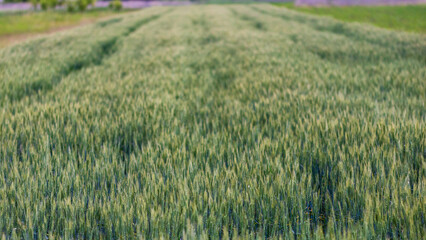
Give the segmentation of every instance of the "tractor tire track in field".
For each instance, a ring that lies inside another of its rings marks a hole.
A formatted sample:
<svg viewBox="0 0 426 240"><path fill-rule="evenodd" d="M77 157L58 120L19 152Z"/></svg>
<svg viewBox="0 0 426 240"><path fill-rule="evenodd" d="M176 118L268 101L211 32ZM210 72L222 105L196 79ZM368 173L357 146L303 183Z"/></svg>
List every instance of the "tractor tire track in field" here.
<svg viewBox="0 0 426 240"><path fill-rule="evenodd" d="M98 45L94 46L92 52L88 54L89 58L79 58L66 66L48 79L44 78L28 83L22 85L16 89L17 96L9 96L11 102L18 101L27 96L42 94L51 90L65 78L69 75L91 66L97 66L102 65L105 60L118 51L118 42L136 31L141 27L153 21L170 12L171 10L142 19L131 26L122 34L101 42ZM98 23L100 28L105 26L122 21L119 19L112 19L115 21L107 20L107 21Z"/></svg>
<svg viewBox="0 0 426 240"><path fill-rule="evenodd" d="M134 32L144 25L161 17L164 13L145 18L137 22L133 25L128 28L126 32L120 36L115 37L101 44L100 45L101 52L97 56L97 58L82 67L87 67L93 65L102 65L105 59L106 59L118 51L118 42L123 39L127 37ZM73 70L72 69L69 73L64 76L65 77L72 72L73 72ZM122 19L111 22L113 23L118 22ZM81 68L79 69L75 69L74 71L76 70L81 70Z"/></svg>

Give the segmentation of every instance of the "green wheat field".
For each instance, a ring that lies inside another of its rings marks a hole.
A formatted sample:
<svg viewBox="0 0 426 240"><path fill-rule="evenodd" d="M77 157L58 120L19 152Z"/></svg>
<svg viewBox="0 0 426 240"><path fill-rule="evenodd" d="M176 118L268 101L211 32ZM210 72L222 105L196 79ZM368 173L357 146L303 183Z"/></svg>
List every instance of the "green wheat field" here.
<svg viewBox="0 0 426 240"><path fill-rule="evenodd" d="M0 50L0 234L3 239L423 239L426 234L426 125L426 35L385 30L367 25L346 23L263 4L244 5L196 5L188 7L151 8L105 19L93 24L35 39Z"/></svg>

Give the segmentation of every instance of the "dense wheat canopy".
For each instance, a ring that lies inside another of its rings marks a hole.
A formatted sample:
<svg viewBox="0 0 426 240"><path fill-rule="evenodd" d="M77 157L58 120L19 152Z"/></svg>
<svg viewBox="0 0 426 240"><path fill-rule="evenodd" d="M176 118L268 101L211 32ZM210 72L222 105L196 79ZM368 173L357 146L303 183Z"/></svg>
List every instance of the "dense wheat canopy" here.
<svg viewBox="0 0 426 240"><path fill-rule="evenodd" d="M342 23L328 18L314 17L267 5L217 5L149 9L114 17L94 24L20 44L0 51L0 232L7 238L39 239L49 237L69 239L159 239L225 239L229 237L245 239L298 239L345 238L372 239L395 238L420 239L426 235L426 177L425 121L426 37L421 35L394 32L363 25Z"/></svg>

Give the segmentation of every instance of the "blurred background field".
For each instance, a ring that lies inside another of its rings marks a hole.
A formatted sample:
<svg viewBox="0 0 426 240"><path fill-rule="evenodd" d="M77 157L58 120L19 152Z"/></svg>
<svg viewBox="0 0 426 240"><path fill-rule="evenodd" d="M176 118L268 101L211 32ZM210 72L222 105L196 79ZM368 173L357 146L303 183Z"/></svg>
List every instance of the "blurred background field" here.
<svg viewBox="0 0 426 240"><path fill-rule="evenodd" d="M306 13L325 16L330 16L339 20L350 22L356 22L369 23L383 28L406 31L411 32L426 33L426 5L410 5L388 6L343 6L315 7L297 6L292 2L288 2L286 3L273 3L274 5Z"/></svg>
<svg viewBox="0 0 426 240"><path fill-rule="evenodd" d="M3 47L26 38L43 33L61 30L74 26L93 22L94 20L106 17L117 13L118 12L107 9L92 9L84 12L73 12L71 13L63 10L40 12L29 11L11 12L0 12L0 47ZM126 10L123 12L127 12L131 10Z"/></svg>
<svg viewBox="0 0 426 240"><path fill-rule="evenodd" d="M34 34L55 31L74 26L92 22L97 19L116 14L118 12L108 9L109 1L99 1L93 2L93 7L90 6L89 2L84 2L89 9L86 12L80 11L69 13L66 10L68 5L63 1L60 5L48 11L33 10L32 2L27 1L23 2L18 0L1 0L0 5L0 47L4 47L22 39L25 39ZM426 4L415 5L383 6L296 6L294 2L284 0L282 1L268 1L275 6L282 7L301 12L318 15L329 16L342 21L351 22L369 23L379 27L394 30L421 33L426 33ZM265 2L263 1L238 1L218 0L202 1L122 1L123 12L152 6L165 5L200 4L198 3L211 4L244 3ZM314 5L320 1L304 1L304 3L310 3ZM38 1L38 9L44 0ZM57 2L56 0L48 0L50 1Z"/></svg>
<svg viewBox="0 0 426 240"><path fill-rule="evenodd" d="M67 12L67 1L59 2L55 0L49 0L61 5L47 11L33 10L33 5L29 1L11 0L1 0L0 5L0 47L4 47L13 43L32 36L36 34L55 31L70 27L92 22L97 19L109 16L118 13L108 8L110 1L99 1L93 2L93 8L90 4L91 1L79 0L73 2L84 1L89 9L86 11L81 11ZM351 22L369 23L379 27L394 30L421 33L426 33L426 4L413 5L385 6L298 6L292 1L268 1L275 6L282 7L301 12L318 15L329 16L342 21ZM202 1L122 1L123 12L152 6L164 5L199 4L199 3L210 4L244 3L265 2L263 1L238 1L218 0ZM314 5L322 1L298 1ZM44 0L35 0L39 9Z"/></svg>
<svg viewBox="0 0 426 240"><path fill-rule="evenodd" d="M64 27L78 23L91 21L95 19L104 17L117 13L107 9L92 9L86 12L70 13L63 11L33 12L0 13L0 35L5 35L25 33L37 33L60 27Z"/></svg>
<svg viewBox="0 0 426 240"><path fill-rule="evenodd" d="M189 1L117 1L91 1L82 0L72 1L74 4L68 4L68 1L62 1L50 0L45 12L41 8L43 1L36 0L37 6L36 8L28 1L11 0L7 2L0 2L0 48L10 45L41 34L54 32L85 24L88 24L100 19L113 15L153 6L163 6L188 5ZM111 8L110 3L117 3L120 9ZM78 5L83 3L83 7Z"/></svg>

